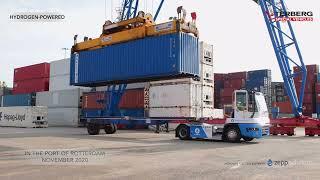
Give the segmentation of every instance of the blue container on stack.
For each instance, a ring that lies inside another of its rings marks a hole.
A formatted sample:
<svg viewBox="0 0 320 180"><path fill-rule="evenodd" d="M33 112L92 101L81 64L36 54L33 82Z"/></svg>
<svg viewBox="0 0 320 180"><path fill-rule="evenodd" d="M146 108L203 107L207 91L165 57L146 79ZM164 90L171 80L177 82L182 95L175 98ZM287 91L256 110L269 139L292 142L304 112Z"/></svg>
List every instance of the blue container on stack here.
<svg viewBox="0 0 320 180"><path fill-rule="evenodd" d="M10 95L2 96L2 107L20 106L35 106L35 100L36 96L33 92L32 94L26 94Z"/></svg>
<svg viewBox="0 0 320 180"><path fill-rule="evenodd" d="M254 91L258 91L264 94L266 99L267 106L271 109L271 92L271 70L267 69L264 69L262 70L248 71L248 75L246 83L246 89L249 90Z"/></svg>

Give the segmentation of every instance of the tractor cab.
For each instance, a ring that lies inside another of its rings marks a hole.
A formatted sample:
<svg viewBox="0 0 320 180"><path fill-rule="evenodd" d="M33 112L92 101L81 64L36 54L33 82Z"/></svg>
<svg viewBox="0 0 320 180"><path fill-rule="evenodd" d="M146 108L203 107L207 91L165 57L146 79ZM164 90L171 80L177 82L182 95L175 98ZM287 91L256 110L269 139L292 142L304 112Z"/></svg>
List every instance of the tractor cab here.
<svg viewBox="0 0 320 180"><path fill-rule="evenodd" d="M260 92L249 91L243 90L236 90L233 95L233 114L232 118L239 120L258 119L256 120L260 122L260 124L268 124L269 122L269 117L268 110L265 99L264 95Z"/></svg>

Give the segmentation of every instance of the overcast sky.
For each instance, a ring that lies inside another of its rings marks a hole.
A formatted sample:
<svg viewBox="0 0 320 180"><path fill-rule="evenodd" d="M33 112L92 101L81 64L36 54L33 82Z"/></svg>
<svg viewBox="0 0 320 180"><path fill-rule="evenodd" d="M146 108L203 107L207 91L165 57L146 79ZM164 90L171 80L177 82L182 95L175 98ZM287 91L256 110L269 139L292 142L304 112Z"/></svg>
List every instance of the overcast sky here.
<svg viewBox="0 0 320 180"><path fill-rule="evenodd" d="M76 0L1 0L0 5L0 52L1 56L0 65L0 81L4 79L11 87L13 79L13 69L19 67L36 63L47 62L64 58L64 52L61 48L71 48L74 34L79 34L81 39L85 35L91 37L99 37L103 23L107 19L115 18L116 14L115 9L112 14L110 10L118 7L120 0ZM176 16L176 7L182 5L186 8L189 13L193 11L197 12L198 18L197 24L200 31L200 39L214 45L214 64L216 72L229 72L268 68L272 69L273 81L281 81L281 76L279 70L264 21L258 5L250 0L234 0L230 1L212 0L166 0L158 19L160 23L166 20L171 16ZM320 64L319 46L320 38L320 0L287 0L286 3L291 10L296 10L313 11L315 20L312 22L295 22L293 23L303 56L306 64ZM64 21L54 22L16 22L9 19L9 15L19 12L35 12L33 11L50 12L58 12L64 14L66 18ZM150 12L154 11L159 0L142 0L140 9Z"/></svg>

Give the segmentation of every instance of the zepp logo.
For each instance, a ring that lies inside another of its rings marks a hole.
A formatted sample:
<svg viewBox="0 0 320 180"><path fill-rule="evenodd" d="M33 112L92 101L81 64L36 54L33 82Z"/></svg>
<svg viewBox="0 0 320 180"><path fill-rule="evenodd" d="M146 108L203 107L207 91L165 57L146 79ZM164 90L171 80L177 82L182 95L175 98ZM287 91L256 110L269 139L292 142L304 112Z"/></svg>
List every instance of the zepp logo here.
<svg viewBox="0 0 320 180"><path fill-rule="evenodd" d="M195 131L196 134L199 134L200 133L200 129L198 128L196 128Z"/></svg>
<svg viewBox="0 0 320 180"><path fill-rule="evenodd" d="M270 158L267 162L268 167L269 166L272 166L273 164L273 162Z"/></svg>

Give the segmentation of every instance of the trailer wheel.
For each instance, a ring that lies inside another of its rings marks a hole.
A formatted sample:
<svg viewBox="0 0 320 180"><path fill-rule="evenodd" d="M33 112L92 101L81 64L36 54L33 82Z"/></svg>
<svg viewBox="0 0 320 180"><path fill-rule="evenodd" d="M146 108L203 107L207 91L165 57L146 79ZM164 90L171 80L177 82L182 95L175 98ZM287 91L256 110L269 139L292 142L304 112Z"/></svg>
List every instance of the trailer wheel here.
<svg viewBox="0 0 320 180"><path fill-rule="evenodd" d="M244 137L242 138L247 142L251 141L255 138Z"/></svg>
<svg viewBox="0 0 320 180"><path fill-rule="evenodd" d="M104 129L107 135L108 134L114 134L117 130L117 126L114 124L110 124L106 125L105 129Z"/></svg>
<svg viewBox="0 0 320 180"><path fill-rule="evenodd" d="M98 135L100 133L100 129L99 125L92 123L88 123L87 126L87 130L90 136L91 135Z"/></svg>
<svg viewBox="0 0 320 180"><path fill-rule="evenodd" d="M190 128L186 125L181 125L176 129L176 133L179 138L179 139L183 140L187 140L190 139Z"/></svg>
<svg viewBox="0 0 320 180"><path fill-rule="evenodd" d="M229 142L235 143L236 142L240 142L241 136L240 131L237 127L233 126L228 126L230 127L227 127L223 134L223 140Z"/></svg>

